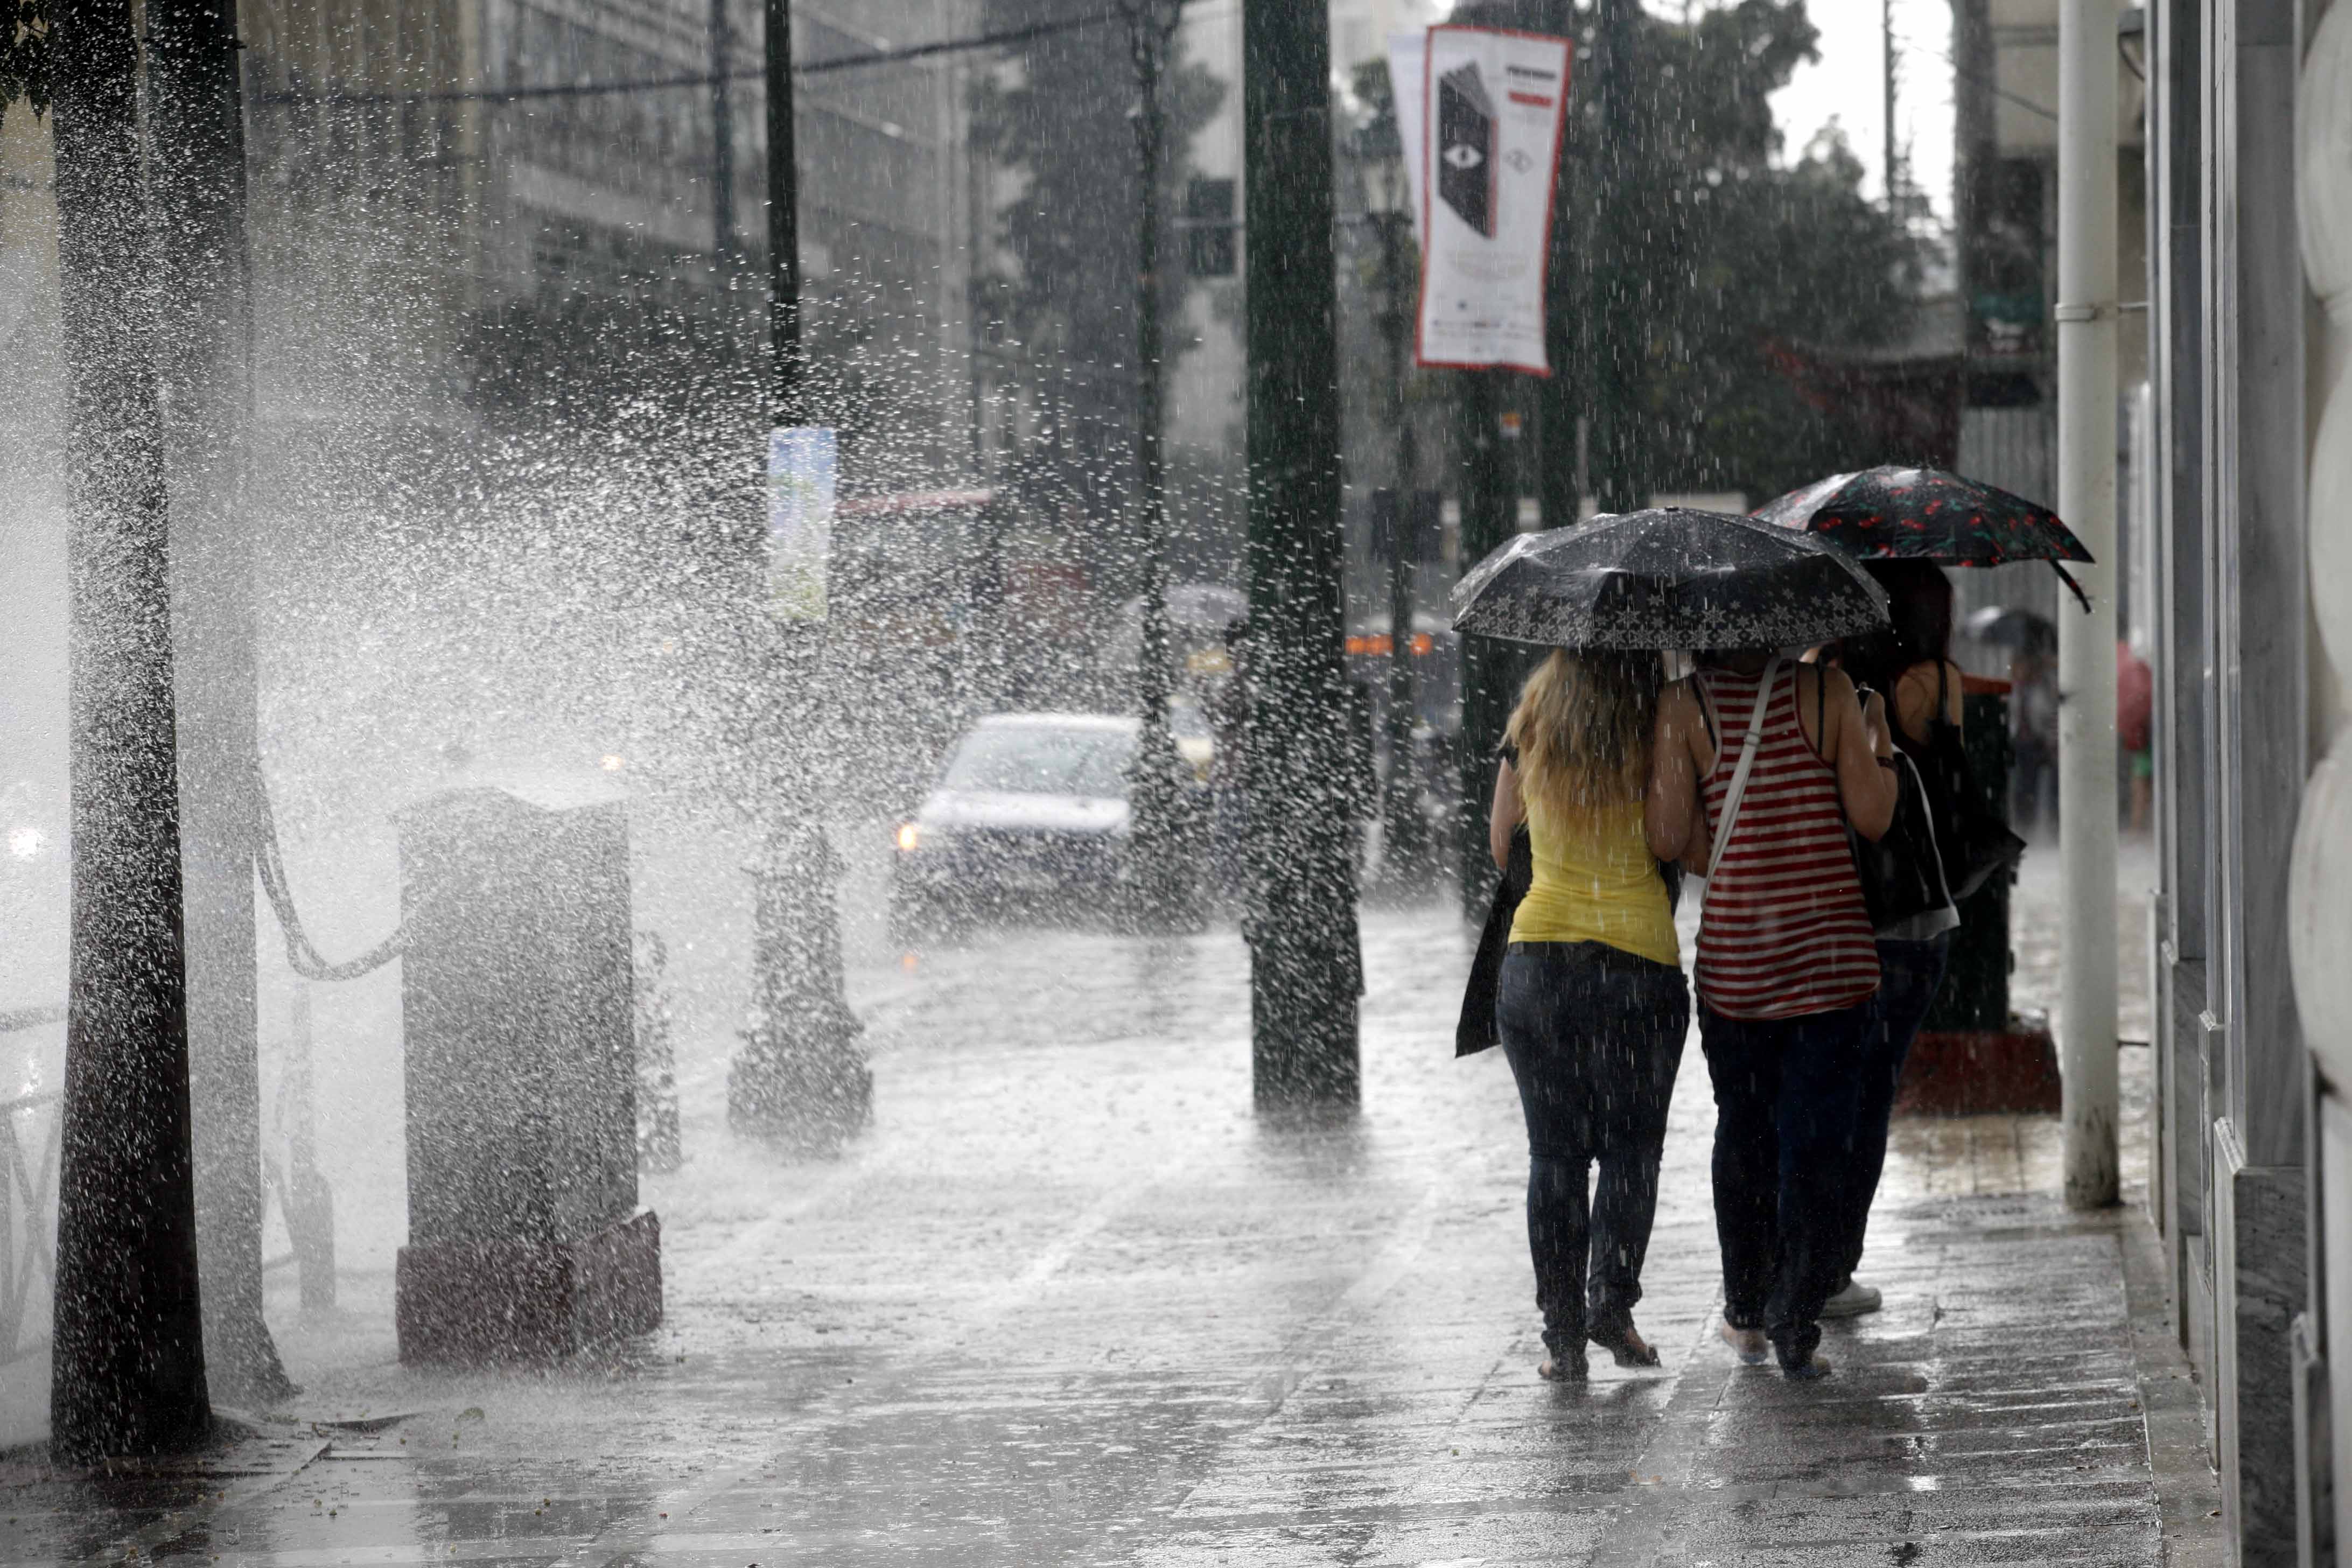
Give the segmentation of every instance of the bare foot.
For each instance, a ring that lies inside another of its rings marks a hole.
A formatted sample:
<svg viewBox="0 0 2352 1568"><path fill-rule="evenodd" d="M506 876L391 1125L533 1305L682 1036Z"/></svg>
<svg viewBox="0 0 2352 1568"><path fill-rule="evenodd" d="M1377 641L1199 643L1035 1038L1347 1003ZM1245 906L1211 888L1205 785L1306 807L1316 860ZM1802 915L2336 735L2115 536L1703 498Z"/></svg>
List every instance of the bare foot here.
<svg viewBox="0 0 2352 1568"><path fill-rule="evenodd" d="M1768 1342L1761 1329L1739 1329L1725 1321L1719 1323L1719 1332L1724 1342L1733 1349L1741 1363L1747 1365L1759 1365L1763 1363L1769 1352Z"/></svg>

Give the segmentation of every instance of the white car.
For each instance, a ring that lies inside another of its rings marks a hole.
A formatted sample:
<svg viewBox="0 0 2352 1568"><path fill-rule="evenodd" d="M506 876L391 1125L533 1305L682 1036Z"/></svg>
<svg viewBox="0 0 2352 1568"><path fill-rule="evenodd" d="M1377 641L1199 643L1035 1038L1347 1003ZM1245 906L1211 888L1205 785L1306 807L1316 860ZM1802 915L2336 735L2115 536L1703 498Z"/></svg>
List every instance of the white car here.
<svg viewBox="0 0 2352 1568"><path fill-rule="evenodd" d="M1114 910L1128 877L1129 767L1135 755L1140 724L1132 717L1065 713L1015 713L985 717L962 737L917 815L898 827L892 888L892 922L901 931L1021 909L1073 905ZM1193 769L1185 764L1182 780L1190 786Z"/></svg>

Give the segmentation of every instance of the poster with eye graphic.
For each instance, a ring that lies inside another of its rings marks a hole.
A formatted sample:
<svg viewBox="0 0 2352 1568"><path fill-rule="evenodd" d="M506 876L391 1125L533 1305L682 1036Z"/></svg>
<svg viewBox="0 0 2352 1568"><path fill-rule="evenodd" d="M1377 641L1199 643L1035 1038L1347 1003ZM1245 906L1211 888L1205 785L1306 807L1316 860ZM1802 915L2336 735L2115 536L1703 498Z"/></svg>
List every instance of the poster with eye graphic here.
<svg viewBox="0 0 2352 1568"><path fill-rule="evenodd" d="M1510 368L1548 375L1544 342L1544 294L1552 199L1572 54L1569 39L1512 30L1440 26L1391 38L1391 72L1423 260L1415 353L1423 367Z"/></svg>

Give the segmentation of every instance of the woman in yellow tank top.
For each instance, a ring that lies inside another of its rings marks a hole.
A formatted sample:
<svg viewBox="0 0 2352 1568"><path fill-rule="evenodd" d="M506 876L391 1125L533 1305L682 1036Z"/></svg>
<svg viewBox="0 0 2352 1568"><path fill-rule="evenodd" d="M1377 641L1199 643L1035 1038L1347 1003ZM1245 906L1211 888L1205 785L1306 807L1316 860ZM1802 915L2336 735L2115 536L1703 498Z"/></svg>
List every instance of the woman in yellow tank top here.
<svg viewBox="0 0 2352 1568"><path fill-rule="evenodd" d="M1663 675L1655 652L1555 650L1528 679L1510 721L1490 816L1490 845L1499 864L1506 860L1514 828L1527 823L1534 875L1512 923L1496 999L1496 1026L1521 1097L1529 1138L1528 1235L1549 1358L1538 1370L1547 1379L1584 1376L1587 1342L1609 1349L1620 1366L1659 1364L1631 1318L1654 1211L1667 1110L1690 1013L1668 892L1645 839L1643 811L1651 735ZM1588 1173L1597 1161L1601 1175L1589 1203Z"/></svg>

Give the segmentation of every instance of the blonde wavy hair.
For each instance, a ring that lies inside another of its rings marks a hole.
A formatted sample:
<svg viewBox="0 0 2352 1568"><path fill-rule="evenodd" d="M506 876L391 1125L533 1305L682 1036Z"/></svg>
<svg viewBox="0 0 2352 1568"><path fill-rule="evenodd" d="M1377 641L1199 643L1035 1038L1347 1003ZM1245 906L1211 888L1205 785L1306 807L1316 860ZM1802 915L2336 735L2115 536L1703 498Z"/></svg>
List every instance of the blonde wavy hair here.
<svg viewBox="0 0 2352 1568"><path fill-rule="evenodd" d="M1663 685L1662 662L1654 650L1557 649L1528 678L1505 732L1517 752L1516 770L1523 798L1540 801L1556 815L1640 801L1645 794L1653 726Z"/></svg>

